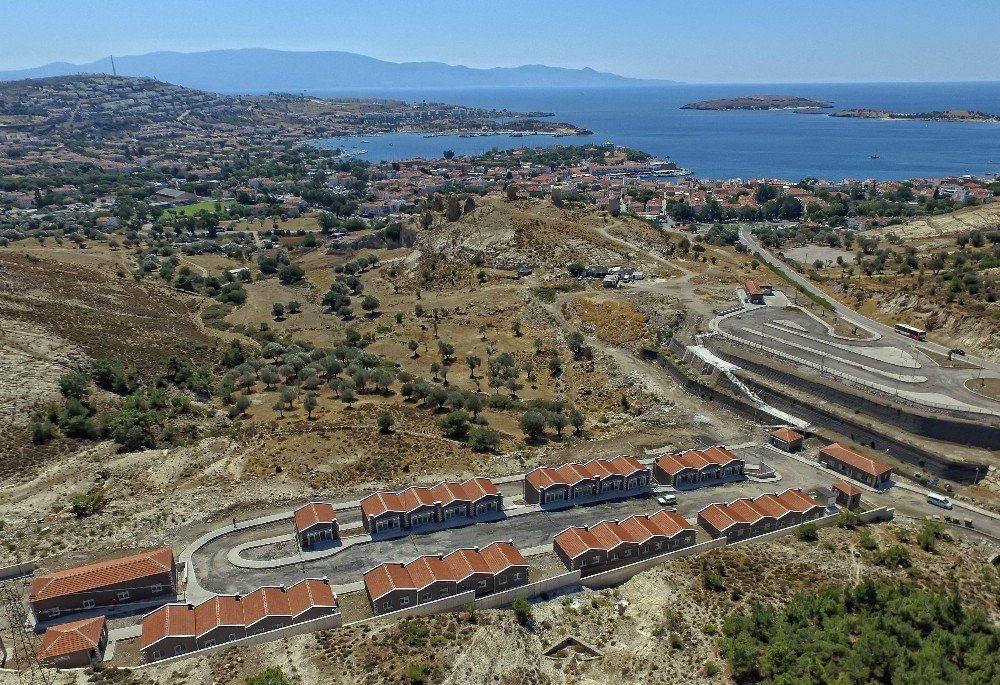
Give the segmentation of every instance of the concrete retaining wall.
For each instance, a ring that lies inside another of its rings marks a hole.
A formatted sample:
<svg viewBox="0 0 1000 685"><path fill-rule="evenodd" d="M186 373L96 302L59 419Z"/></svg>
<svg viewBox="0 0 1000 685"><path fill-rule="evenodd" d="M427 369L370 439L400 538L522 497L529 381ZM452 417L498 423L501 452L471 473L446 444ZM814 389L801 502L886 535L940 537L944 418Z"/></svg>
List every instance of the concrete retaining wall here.
<svg viewBox="0 0 1000 685"><path fill-rule="evenodd" d="M566 573L539 581L482 597L475 602L477 608L486 609L497 608L511 603L517 598L529 598L567 588L579 585L581 576L579 570Z"/></svg>
<svg viewBox="0 0 1000 685"><path fill-rule="evenodd" d="M342 614L338 613L330 616L326 616L248 637L183 654L173 656L138 666L137 668L143 668L151 666L157 666L234 647L243 647L327 629L338 628L344 624Z"/></svg>
<svg viewBox="0 0 1000 685"><path fill-rule="evenodd" d="M0 581L4 581L25 576L33 575L37 565L33 562L24 562L1 568L0 569Z"/></svg>
<svg viewBox="0 0 1000 685"><path fill-rule="evenodd" d="M349 623L345 625L356 625L382 619L395 619L407 617L418 617L457 611L467 604L475 602L475 591L470 590L466 592L421 604L417 604L408 608L374 616Z"/></svg>
<svg viewBox="0 0 1000 685"><path fill-rule="evenodd" d="M776 360L770 360L765 364L741 347L719 339L712 339L712 345L717 353L722 353L733 362L765 377L770 377L814 395L832 397L840 405L860 409L863 414L891 423L906 430L929 438L993 449L1000 449L1000 421L993 415L981 414L968 421L966 412L962 418L948 416L924 414L918 407L901 406L897 399L883 394L869 395L847 391L833 383L825 383L804 378L784 370Z"/></svg>
<svg viewBox="0 0 1000 685"><path fill-rule="evenodd" d="M718 538L672 552L647 559L632 564L581 578L581 584L587 588L596 590L620 585L639 573L666 563L674 559L693 555L709 551L726 545L726 538Z"/></svg>

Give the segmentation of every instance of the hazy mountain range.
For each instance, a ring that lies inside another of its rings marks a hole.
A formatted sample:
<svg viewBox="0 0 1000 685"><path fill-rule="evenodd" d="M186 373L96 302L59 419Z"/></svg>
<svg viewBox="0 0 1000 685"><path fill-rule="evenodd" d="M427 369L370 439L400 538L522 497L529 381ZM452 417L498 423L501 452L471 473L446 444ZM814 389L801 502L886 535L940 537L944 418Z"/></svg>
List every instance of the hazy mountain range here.
<svg viewBox="0 0 1000 685"><path fill-rule="evenodd" d="M295 92L314 89L367 88L532 87L580 87L630 85L657 85L671 82L630 78L586 68L573 69L535 65L483 69L433 62L390 62L352 53L335 51L299 52L252 48L188 53L158 52L133 56L115 56L114 61L117 74L153 78L188 87L223 92L274 91ZM0 72L0 81L89 73L112 73L111 59L105 58L88 64L53 63L35 68Z"/></svg>

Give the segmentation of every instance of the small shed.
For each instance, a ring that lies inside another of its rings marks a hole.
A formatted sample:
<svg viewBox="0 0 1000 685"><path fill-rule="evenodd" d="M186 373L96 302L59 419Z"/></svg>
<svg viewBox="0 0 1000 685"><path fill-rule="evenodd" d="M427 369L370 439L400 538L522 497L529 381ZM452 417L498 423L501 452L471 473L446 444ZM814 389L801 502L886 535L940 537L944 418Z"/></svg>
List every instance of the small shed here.
<svg viewBox="0 0 1000 685"><path fill-rule="evenodd" d="M850 509L860 506L862 491L855 486L844 481L836 482L832 487L837 494L837 503L840 505Z"/></svg>
<svg viewBox="0 0 1000 685"><path fill-rule="evenodd" d="M102 660L108 639L108 634L105 617L99 616L91 618L50 626L44 633L38 655L39 661L46 666L54 668L84 668Z"/></svg>
<svg viewBox="0 0 1000 685"><path fill-rule="evenodd" d="M801 449L804 441L804 435L787 427L782 427L770 433L769 440L772 445L786 452L794 452Z"/></svg>
<svg viewBox="0 0 1000 685"><path fill-rule="evenodd" d="M338 535L338 524L333 506L325 502L310 502L310 503L294 511L294 519L297 536L299 543L302 547L312 546L315 542L335 539Z"/></svg>

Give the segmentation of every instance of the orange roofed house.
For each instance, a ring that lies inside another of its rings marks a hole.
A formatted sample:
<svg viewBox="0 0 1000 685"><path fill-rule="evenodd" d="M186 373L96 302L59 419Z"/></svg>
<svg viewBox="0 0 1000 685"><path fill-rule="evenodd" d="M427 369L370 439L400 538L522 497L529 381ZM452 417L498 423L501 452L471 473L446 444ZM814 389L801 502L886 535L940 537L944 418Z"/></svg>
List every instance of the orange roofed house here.
<svg viewBox="0 0 1000 685"><path fill-rule="evenodd" d="M287 588L283 586L267 586L259 588L246 595L217 595L195 606L187 604L166 604L143 617L140 650L149 662L206 648L339 613L338 603L331 587L325 579L307 578Z"/></svg>
<svg viewBox="0 0 1000 685"><path fill-rule="evenodd" d="M338 535L338 524L333 506L324 502L311 502L294 511L294 522L299 545L303 547L312 546L315 542L335 539Z"/></svg>
<svg viewBox="0 0 1000 685"><path fill-rule="evenodd" d="M823 516L825 509L821 503L799 489L790 489L778 494L765 494L755 498L741 498L725 504L712 504L698 512L698 524L715 538L724 537L731 542L742 540L803 523Z"/></svg>
<svg viewBox="0 0 1000 685"><path fill-rule="evenodd" d="M750 303L762 305L766 303L763 297L773 295L773 287L769 284L759 283L748 279L745 283L745 289L746 295Z"/></svg>
<svg viewBox="0 0 1000 685"><path fill-rule="evenodd" d="M649 486L651 482L650 470L635 458L627 455L620 455L609 459L595 459L582 464L570 463L557 467L539 467L528 473L524 480L524 499L528 504L555 505L564 503L575 504L575 500L621 496L634 496Z"/></svg>
<svg viewBox="0 0 1000 685"><path fill-rule="evenodd" d="M104 651L107 645L108 635L105 616L99 616L52 626L46 629L38 654L38 659L43 665L54 668L79 668L88 667L103 658Z"/></svg>
<svg viewBox="0 0 1000 685"><path fill-rule="evenodd" d="M689 450L679 453L662 455L655 460L652 471L654 478L658 484L678 487L698 487L725 482L742 476L745 468L745 460L723 446L714 446L704 450Z"/></svg>
<svg viewBox="0 0 1000 685"><path fill-rule="evenodd" d="M172 550L168 547L112 560L40 575L35 578L29 596L29 603L37 620L42 621L53 619L67 613L112 607L124 603L161 599L165 602L173 599L177 593L176 566Z"/></svg>
<svg viewBox="0 0 1000 685"><path fill-rule="evenodd" d="M769 438L769 442L774 446L786 452L794 452L801 449L804 441L804 435L787 427L782 427L770 433Z"/></svg>
<svg viewBox="0 0 1000 685"><path fill-rule="evenodd" d="M430 555L419 557L408 563L384 563L364 573L364 583L375 614L383 614L473 590L478 597L526 584L528 577L528 564L518 549L510 542L493 542L485 547L460 549L445 555Z"/></svg>
<svg viewBox="0 0 1000 685"><path fill-rule="evenodd" d="M585 575L621 566L693 545L697 534L697 530L682 517L674 512L663 510L650 515L632 515L620 521L604 521L588 527L580 526L567 528L553 538L553 549L570 571L581 570Z"/></svg>
<svg viewBox="0 0 1000 685"><path fill-rule="evenodd" d="M434 523L449 522L454 526L475 519L497 514L503 507L503 497L491 480L486 478L473 478L463 482L444 482L431 487L414 486L398 492L376 492L361 500L362 520L365 531L371 534L392 530L408 530Z"/></svg>
<svg viewBox="0 0 1000 685"><path fill-rule="evenodd" d="M847 477L875 488L880 489L888 486L892 472L891 466L859 453L838 443L834 443L820 450L819 461L828 468L842 474Z"/></svg>

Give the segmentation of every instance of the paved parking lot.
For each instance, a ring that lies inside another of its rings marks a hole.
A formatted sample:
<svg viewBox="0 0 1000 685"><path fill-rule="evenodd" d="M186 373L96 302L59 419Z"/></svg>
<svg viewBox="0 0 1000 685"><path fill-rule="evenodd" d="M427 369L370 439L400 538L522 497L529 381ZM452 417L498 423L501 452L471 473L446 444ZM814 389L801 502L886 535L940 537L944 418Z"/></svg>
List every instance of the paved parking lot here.
<svg viewBox="0 0 1000 685"><path fill-rule="evenodd" d="M521 550L550 544L553 536L568 526L591 525L600 521L656 512L660 507L652 495L619 501L608 501L554 511L533 512L489 523L482 523L401 538L354 545L328 558L274 569L240 569L228 563L226 554L235 545L289 531L290 523L276 524L256 529L235 532L210 543L195 553L193 561L199 582L205 589L216 592L248 592L262 584L291 584L307 576L327 576L333 585L342 585L359 582L364 571L382 562L405 562L423 554L447 553L462 547L483 546L495 540L512 540ZM807 490L820 486L828 486L841 479L837 474L762 446L735 449L751 466L762 460L775 469L780 477L778 482L755 482L747 480L677 493L679 513L694 523L698 511L710 504L797 487ZM863 499L875 506L894 506L903 514L920 517L944 512L927 504L924 492L895 487L886 493L876 494L865 490ZM954 515L970 518L977 529L1000 537L1000 521L956 506ZM513 501L515 486L504 486L505 495ZM815 460L814 449L804 457ZM344 512L349 516L356 516L356 512Z"/></svg>
<svg viewBox="0 0 1000 685"><path fill-rule="evenodd" d="M233 533L208 544L194 555L195 570L202 586L214 592L247 592L263 584L291 584L306 576L327 576L334 585L358 582L364 571L382 562L405 562L423 554L447 553L462 547L482 546L496 540L512 540L521 550L550 544L553 536L569 526L593 524L603 520L624 518L630 515L655 513L660 507L652 495L618 501L601 502L554 511L533 512L490 523L481 523L424 534L351 546L327 558L274 569L242 569L233 567L225 557L230 548L245 542L289 531L289 523ZM751 463L764 456L769 463L778 467L782 480L777 483L758 483L746 481L678 493L678 512L692 521L700 509L710 504L743 496L753 496L789 487L811 487L834 482L834 478L794 460L776 466L772 454L761 448L742 448L738 450ZM518 485L503 486L505 496L512 502L519 490ZM356 520L356 512L345 512L344 520Z"/></svg>

